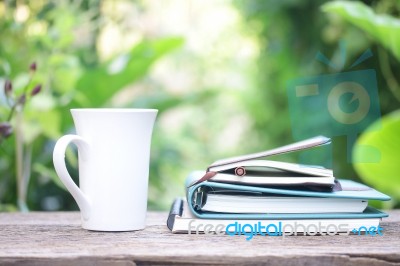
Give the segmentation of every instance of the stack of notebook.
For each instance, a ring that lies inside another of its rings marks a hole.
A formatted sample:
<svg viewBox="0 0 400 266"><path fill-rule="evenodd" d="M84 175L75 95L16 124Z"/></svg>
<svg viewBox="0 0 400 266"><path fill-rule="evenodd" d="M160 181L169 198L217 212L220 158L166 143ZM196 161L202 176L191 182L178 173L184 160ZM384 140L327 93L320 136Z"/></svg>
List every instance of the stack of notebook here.
<svg viewBox="0 0 400 266"><path fill-rule="evenodd" d="M362 184L349 180L335 179L332 170L319 167L264 160L259 160L259 158L290 152L302 150L330 143L330 139L320 136L271 150L253 154L226 159L215 162L204 171L193 171L186 180L186 199L176 199L172 205L167 224L170 230L175 233L199 232L219 230L221 232L229 233L233 230L237 231L239 225L277 225L270 228L267 233L283 233L296 229L296 233L310 234L339 233L358 233L362 231L366 232L379 230L379 222L386 214L368 206L368 200L390 200L390 197ZM253 226L246 226L243 231L253 230ZM310 228L314 231L309 232Z"/></svg>

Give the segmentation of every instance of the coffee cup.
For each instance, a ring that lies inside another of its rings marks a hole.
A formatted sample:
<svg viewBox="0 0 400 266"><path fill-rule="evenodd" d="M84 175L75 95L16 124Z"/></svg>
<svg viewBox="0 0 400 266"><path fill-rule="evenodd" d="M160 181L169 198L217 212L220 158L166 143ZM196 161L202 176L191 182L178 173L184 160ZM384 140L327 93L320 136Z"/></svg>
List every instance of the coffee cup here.
<svg viewBox="0 0 400 266"><path fill-rule="evenodd" d="M58 140L54 148L53 159L55 169L62 182L75 199L81 212L82 227L89 230L104 231L128 231L144 229L147 209L147 201L151 139L155 119L158 111L154 109L100 109L72 109L71 111L76 130L76 135L65 135ZM70 142L78 147L79 177L79 187L74 182L67 170L65 162L65 152Z"/></svg>

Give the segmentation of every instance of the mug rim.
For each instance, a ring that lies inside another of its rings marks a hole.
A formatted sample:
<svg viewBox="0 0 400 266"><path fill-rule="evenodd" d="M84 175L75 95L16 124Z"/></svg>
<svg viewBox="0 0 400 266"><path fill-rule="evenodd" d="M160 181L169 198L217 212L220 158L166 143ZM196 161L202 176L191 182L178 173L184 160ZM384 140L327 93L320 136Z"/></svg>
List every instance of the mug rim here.
<svg viewBox="0 0 400 266"><path fill-rule="evenodd" d="M154 112L158 112L158 109L137 108L136 108L73 108L69 110L72 112L88 112L99 113L106 112L110 113L110 112L129 113L139 113Z"/></svg>

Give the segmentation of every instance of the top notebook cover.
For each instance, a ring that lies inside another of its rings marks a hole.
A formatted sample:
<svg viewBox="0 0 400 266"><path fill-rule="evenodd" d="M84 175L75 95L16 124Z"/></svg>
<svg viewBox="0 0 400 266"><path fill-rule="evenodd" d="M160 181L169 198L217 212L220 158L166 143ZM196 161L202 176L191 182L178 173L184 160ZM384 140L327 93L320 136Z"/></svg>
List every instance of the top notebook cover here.
<svg viewBox="0 0 400 266"><path fill-rule="evenodd" d="M294 143L265 151L256 153L233 157L219 160L211 164L208 168L210 170L215 167L226 165L239 162L271 156L303 150L308 149L319 146L324 145L331 144L331 139L323 136L317 136L312 138L304 140Z"/></svg>
<svg viewBox="0 0 400 266"><path fill-rule="evenodd" d="M210 179L218 173L216 172L224 172L228 171L232 172L236 175L241 176L246 174L246 168L257 165L262 169L274 168L277 167L269 164L268 161L262 160L258 160L259 164L254 164L258 161L256 159L303 150L313 148L318 146L330 144L331 140L329 138L322 136L317 136L312 138L269 150L256 153L233 157L220 160L217 161L208 166L206 173L198 179L193 181L189 186L193 186L194 185ZM303 165L303 166L287 163L280 163L282 165L276 168L297 173L314 176L329 177L333 177L332 170L319 167ZM258 170L261 176L265 175L262 170ZM275 163L279 164L279 162Z"/></svg>

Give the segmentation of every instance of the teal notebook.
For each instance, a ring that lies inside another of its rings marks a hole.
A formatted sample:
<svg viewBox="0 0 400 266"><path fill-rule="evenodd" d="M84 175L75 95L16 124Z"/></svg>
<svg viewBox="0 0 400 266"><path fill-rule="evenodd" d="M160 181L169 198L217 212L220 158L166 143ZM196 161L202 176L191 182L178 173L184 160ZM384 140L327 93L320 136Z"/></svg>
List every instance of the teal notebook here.
<svg viewBox="0 0 400 266"><path fill-rule="evenodd" d="M385 201L390 200L390 197L367 186L350 180L339 180L342 190L329 192L276 188L244 185L224 183L208 181L203 182L190 186L196 180L204 176L205 171L195 171L189 175L185 183L187 190L187 198L190 211L198 218L211 219L313 219L317 218L321 219L326 218L378 218L387 217L388 215L368 206L362 213L280 213L232 213L210 212L201 210L203 200L206 198L207 194L222 190L237 194L244 193L261 193L264 195L281 196L300 196L305 197L328 198L356 199L365 200L380 200Z"/></svg>

